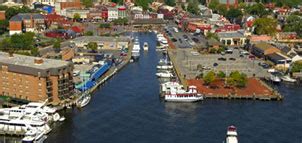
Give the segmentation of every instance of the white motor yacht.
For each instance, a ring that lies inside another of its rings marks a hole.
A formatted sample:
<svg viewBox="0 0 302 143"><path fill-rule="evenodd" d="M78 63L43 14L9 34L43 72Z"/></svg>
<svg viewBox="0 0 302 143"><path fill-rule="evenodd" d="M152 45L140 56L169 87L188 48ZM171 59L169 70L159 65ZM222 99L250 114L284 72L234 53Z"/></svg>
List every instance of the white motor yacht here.
<svg viewBox="0 0 302 143"><path fill-rule="evenodd" d="M41 132L39 132L35 130L30 130L26 132L25 136L22 140L22 143L43 143L46 139L48 137Z"/></svg>
<svg viewBox="0 0 302 143"><path fill-rule="evenodd" d="M187 91L181 89L170 87L170 92L166 92L164 96L165 97L165 101L174 102L194 102L198 101L203 100L203 96L201 94L197 93L197 89L196 86L189 86L189 90Z"/></svg>
<svg viewBox="0 0 302 143"><path fill-rule="evenodd" d="M167 71L164 71L156 73L157 76L161 78L167 78L174 77L174 76L171 72Z"/></svg>
<svg viewBox="0 0 302 143"><path fill-rule="evenodd" d="M139 59L140 53L140 45L138 40L136 37L133 47L131 54L132 52L132 59L135 61Z"/></svg>
<svg viewBox="0 0 302 143"><path fill-rule="evenodd" d="M297 80L290 77L291 76L286 75L286 76L281 77L282 81L293 83L295 83Z"/></svg>
<svg viewBox="0 0 302 143"><path fill-rule="evenodd" d="M227 130L226 139L226 141L224 142L229 143L238 143L237 135L237 131L236 127L232 125L233 126L229 126Z"/></svg>

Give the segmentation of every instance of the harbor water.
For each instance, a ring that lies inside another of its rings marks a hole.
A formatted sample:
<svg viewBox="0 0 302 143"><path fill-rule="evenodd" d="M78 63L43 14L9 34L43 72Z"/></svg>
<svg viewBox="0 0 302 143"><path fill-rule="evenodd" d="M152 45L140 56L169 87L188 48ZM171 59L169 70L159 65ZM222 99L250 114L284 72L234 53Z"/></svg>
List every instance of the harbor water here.
<svg viewBox="0 0 302 143"><path fill-rule="evenodd" d="M63 114L67 119L63 122L55 125L52 131L48 136L46 142L51 143L66 143L70 142L79 143L178 143L221 143L225 138L226 130L229 125L235 125L238 131L240 143L302 143L302 88L296 85L279 85L276 87L285 98L281 101L225 100L207 100L195 103L167 103L160 99L159 94L159 81L155 75L156 71L156 66L161 55L155 51L156 42L155 35L150 33L141 33L136 35L138 35L141 47L146 40L150 47L148 52L142 53L138 62L129 64L122 70L102 86L95 92L89 105L81 110L75 109L67 109Z"/></svg>

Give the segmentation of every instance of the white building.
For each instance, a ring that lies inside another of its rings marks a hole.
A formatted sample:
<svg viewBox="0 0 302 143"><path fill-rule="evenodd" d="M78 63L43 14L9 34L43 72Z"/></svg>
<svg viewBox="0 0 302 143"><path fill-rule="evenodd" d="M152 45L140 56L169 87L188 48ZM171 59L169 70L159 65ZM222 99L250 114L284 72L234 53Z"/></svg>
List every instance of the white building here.
<svg viewBox="0 0 302 143"><path fill-rule="evenodd" d="M108 8L108 21L112 21L113 20L118 19L118 9L116 8Z"/></svg>

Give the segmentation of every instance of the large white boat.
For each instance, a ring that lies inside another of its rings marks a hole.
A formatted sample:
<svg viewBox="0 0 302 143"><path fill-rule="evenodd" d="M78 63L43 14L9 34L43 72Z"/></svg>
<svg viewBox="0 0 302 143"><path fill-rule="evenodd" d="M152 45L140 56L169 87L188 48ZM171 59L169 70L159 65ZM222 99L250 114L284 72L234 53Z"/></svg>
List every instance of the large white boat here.
<svg viewBox="0 0 302 143"><path fill-rule="evenodd" d="M89 104L89 103L91 99L91 95L86 93L83 93L86 95L83 95L81 99L79 99L78 103L77 101L77 106L80 108L82 108Z"/></svg>
<svg viewBox="0 0 302 143"><path fill-rule="evenodd" d="M148 50L149 47L147 42L144 42L143 48L145 51L149 51Z"/></svg>
<svg viewBox="0 0 302 143"><path fill-rule="evenodd" d="M226 141L224 142L229 143L238 143L237 135L237 131L236 127L232 125L233 126L229 126L227 130L226 139Z"/></svg>
<svg viewBox="0 0 302 143"><path fill-rule="evenodd" d="M138 60L140 55L140 45L138 40L136 37L133 47L131 54L132 52L132 59L134 60Z"/></svg>
<svg viewBox="0 0 302 143"><path fill-rule="evenodd" d="M170 93L172 89L177 90L184 90L183 85L182 85L177 82L164 82L166 83L162 83L160 87L161 95L162 96L163 96L167 93Z"/></svg>
<svg viewBox="0 0 302 143"><path fill-rule="evenodd" d="M182 89L181 89L170 87L170 92L166 92L164 96L165 97L165 101L176 102L194 102L198 101L203 100L203 96L197 92L196 86L189 86L188 92Z"/></svg>
<svg viewBox="0 0 302 143"><path fill-rule="evenodd" d="M171 72L167 71L164 71L156 73L157 76L161 78L167 78L174 77L174 76Z"/></svg>
<svg viewBox="0 0 302 143"><path fill-rule="evenodd" d="M291 76L286 75L286 76L281 77L282 81L293 83L295 83L297 80L290 77Z"/></svg>
<svg viewBox="0 0 302 143"><path fill-rule="evenodd" d="M16 107L8 108L4 108L0 109L0 131L6 133L10 134L23 135L29 130L35 130L43 133L44 134L48 134L51 130L51 129L48 124L49 123L57 121L60 117L60 116L57 112L56 114L56 109L48 106L46 106L47 100L43 103L31 102L31 103L24 105Z"/></svg>
<svg viewBox="0 0 302 143"><path fill-rule="evenodd" d="M39 132L35 130L30 130L26 132L25 136L22 140L22 143L43 143L46 139L48 137L41 132Z"/></svg>

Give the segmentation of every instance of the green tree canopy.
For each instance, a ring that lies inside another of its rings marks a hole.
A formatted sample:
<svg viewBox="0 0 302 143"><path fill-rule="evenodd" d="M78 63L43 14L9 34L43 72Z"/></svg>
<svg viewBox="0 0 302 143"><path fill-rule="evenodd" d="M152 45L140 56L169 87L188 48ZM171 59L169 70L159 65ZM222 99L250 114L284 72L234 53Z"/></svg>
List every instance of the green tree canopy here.
<svg viewBox="0 0 302 143"><path fill-rule="evenodd" d="M170 6L175 6L176 5L176 1L174 0L167 0L163 1L166 2L164 3Z"/></svg>
<svg viewBox="0 0 302 143"><path fill-rule="evenodd" d="M82 0L82 4L87 8L89 8L93 6L93 0Z"/></svg>
<svg viewBox="0 0 302 143"><path fill-rule="evenodd" d="M247 76L244 74L237 71L233 71L235 72L231 72L231 73L228 79L227 78L227 82L230 86L231 85L239 87L245 87L247 83Z"/></svg>
<svg viewBox="0 0 302 143"><path fill-rule="evenodd" d="M140 6L145 10L147 10L150 2L151 3L154 1L152 0L135 0L135 4L136 6Z"/></svg>
<svg viewBox="0 0 302 143"><path fill-rule="evenodd" d="M203 79L204 83L208 85L213 82L216 78L215 72L214 71L210 71L205 75L204 75Z"/></svg>
<svg viewBox="0 0 302 143"><path fill-rule="evenodd" d="M298 36L301 37L302 37L302 20L301 16L293 15L288 16L286 19L286 23L288 24L285 24L284 31L289 32L297 32Z"/></svg>
<svg viewBox="0 0 302 143"><path fill-rule="evenodd" d="M277 31L276 32L277 25L277 21L275 19L267 18L260 18L256 19L254 23L255 29L255 33L260 35L265 34L269 35L274 36L274 35Z"/></svg>
<svg viewBox="0 0 302 143"><path fill-rule="evenodd" d="M96 42L89 42L87 47L89 47L87 48L93 51L96 51L98 46Z"/></svg>
<svg viewBox="0 0 302 143"><path fill-rule="evenodd" d="M211 2L209 4L209 8L214 9L212 10L216 9L216 7L220 4L219 1L220 0L211 0Z"/></svg>
<svg viewBox="0 0 302 143"><path fill-rule="evenodd" d="M187 11L193 14L197 14L196 15L200 13L200 11L198 5L199 2L196 0L194 0L190 2L189 3L187 7Z"/></svg>
<svg viewBox="0 0 302 143"><path fill-rule="evenodd" d="M53 46L54 49L60 49L61 47L61 39L57 38L54 43Z"/></svg>
<svg viewBox="0 0 302 143"><path fill-rule="evenodd" d="M34 42L34 36L35 34L31 32L26 32L28 33L20 34L16 34L12 35L10 40L13 48L15 48L17 50L31 50L29 49L33 48Z"/></svg>
<svg viewBox="0 0 302 143"><path fill-rule="evenodd" d="M261 17L265 15L268 15L270 12L266 10L264 5L261 3L257 3L257 4L250 6L246 7L246 12L252 15L257 15Z"/></svg>
<svg viewBox="0 0 302 143"><path fill-rule="evenodd" d="M73 19L77 21L81 19L80 14L79 13L75 13L73 17Z"/></svg>
<svg viewBox="0 0 302 143"><path fill-rule="evenodd" d="M218 78L225 78L226 76L226 74L224 73L225 72L219 71L217 75Z"/></svg>
<svg viewBox="0 0 302 143"><path fill-rule="evenodd" d="M234 20L235 18L239 18L243 15L241 11L241 10L233 8L231 8L231 10L230 8L228 12L227 10L226 17L227 18L231 20Z"/></svg>
<svg viewBox="0 0 302 143"><path fill-rule="evenodd" d="M301 72L302 70L302 61L298 61L294 63L293 63L291 67L291 72Z"/></svg>
<svg viewBox="0 0 302 143"><path fill-rule="evenodd" d="M108 23L102 23L98 26L101 28L110 28L112 26Z"/></svg>
<svg viewBox="0 0 302 143"><path fill-rule="evenodd" d="M123 3L123 0L113 0L111 1L120 5L124 4Z"/></svg>
<svg viewBox="0 0 302 143"><path fill-rule="evenodd" d="M0 20L0 34L2 34L6 32L7 30L8 32L8 27L9 23L8 20Z"/></svg>
<svg viewBox="0 0 302 143"><path fill-rule="evenodd" d="M93 36L94 35L93 31L88 31L83 34L86 36Z"/></svg>

